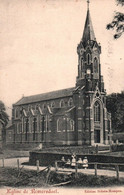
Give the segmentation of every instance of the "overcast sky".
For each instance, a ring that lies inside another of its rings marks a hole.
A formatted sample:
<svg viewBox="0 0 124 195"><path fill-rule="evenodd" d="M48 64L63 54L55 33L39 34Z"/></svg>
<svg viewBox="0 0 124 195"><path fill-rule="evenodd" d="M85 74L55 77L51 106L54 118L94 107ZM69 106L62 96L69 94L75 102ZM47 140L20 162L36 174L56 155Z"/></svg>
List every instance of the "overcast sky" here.
<svg viewBox="0 0 124 195"><path fill-rule="evenodd" d="M75 86L77 71L78 57L76 52L78 43L79 43L83 33L85 18L86 20L87 5L86 0L10 0L0 0L0 98L5 104L7 106L11 108L13 103L17 102L23 95L32 95L46 92ZM91 0L90 7L90 11L93 25L97 41L100 42L102 47L101 62L102 73L104 77L105 87L108 93L124 91L124 34L120 39L116 40L113 39L113 31L106 31L106 24L111 21L115 11L123 8L116 6L115 0Z"/></svg>

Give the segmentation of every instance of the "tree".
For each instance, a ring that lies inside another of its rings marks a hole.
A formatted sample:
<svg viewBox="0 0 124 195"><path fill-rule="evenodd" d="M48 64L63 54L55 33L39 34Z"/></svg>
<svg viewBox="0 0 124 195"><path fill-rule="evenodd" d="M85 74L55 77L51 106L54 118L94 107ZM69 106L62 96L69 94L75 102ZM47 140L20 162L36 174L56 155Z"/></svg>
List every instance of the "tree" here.
<svg viewBox="0 0 124 195"><path fill-rule="evenodd" d="M117 39L124 33L124 13L118 12L116 12L114 17L111 23L107 24L107 27L106 27L108 30L113 29L115 30L114 38ZM117 1L117 5L119 5L124 6L124 0L115 0Z"/></svg>
<svg viewBox="0 0 124 195"><path fill-rule="evenodd" d="M3 102L1 100L0 102L0 119L4 122L4 126L6 126L8 124L9 118L7 113L6 112L5 106Z"/></svg>
<svg viewBox="0 0 124 195"><path fill-rule="evenodd" d="M124 92L120 93L114 93L108 96L107 97L107 108L110 113L111 113L112 119L112 128L114 132L124 132Z"/></svg>

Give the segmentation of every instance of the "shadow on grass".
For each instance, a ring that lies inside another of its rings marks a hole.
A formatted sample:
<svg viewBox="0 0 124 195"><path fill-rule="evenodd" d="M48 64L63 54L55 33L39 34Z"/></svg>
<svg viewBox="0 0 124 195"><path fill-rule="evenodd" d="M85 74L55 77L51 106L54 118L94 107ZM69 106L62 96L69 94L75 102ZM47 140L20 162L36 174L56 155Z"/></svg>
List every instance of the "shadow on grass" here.
<svg viewBox="0 0 124 195"><path fill-rule="evenodd" d="M71 183L67 184L66 187L76 187L80 188L89 187L100 187L115 186L119 186L124 185L124 179L120 179L119 182L115 177L99 176L96 177L92 175L86 175L82 173L78 173L77 179L76 177L75 179L75 175L74 173L70 175L59 174L55 172L52 172L50 180L50 184L59 183L63 182L63 181L65 182L69 180L71 180Z"/></svg>
<svg viewBox="0 0 124 195"><path fill-rule="evenodd" d="M21 187L25 188L30 187L36 187L34 188L41 187L49 187L55 184L71 181L69 184L65 185L64 186L64 187L71 188L73 187L76 188L95 187L100 187L115 186L119 186L124 185L124 179L120 179L119 181L115 178L114 177L100 176L96 177L92 175L86 175L82 173L78 173L77 177L75 179L75 174L73 173L69 174L69 175L65 173L58 173L54 171L51 171L48 179L46 184L47 172L47 171L37 173L36 171L32 170L22 169L20 173L19 172L17 169L18 168L11 168L7 167L5 168L0 168L0 187L2 188L3 186L16 187Z"/></svg>

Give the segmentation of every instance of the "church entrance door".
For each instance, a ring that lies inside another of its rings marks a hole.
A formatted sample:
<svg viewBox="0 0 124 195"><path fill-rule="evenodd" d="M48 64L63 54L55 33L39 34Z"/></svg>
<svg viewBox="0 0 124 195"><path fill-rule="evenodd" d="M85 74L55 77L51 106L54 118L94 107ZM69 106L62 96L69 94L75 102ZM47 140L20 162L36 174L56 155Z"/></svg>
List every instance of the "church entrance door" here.
<svg viewBox="0 0 124 195"><path fill-rule="evenodd" d="M96 143L100 143L100 130L96 129L94 131L94 142Z"/></svg>

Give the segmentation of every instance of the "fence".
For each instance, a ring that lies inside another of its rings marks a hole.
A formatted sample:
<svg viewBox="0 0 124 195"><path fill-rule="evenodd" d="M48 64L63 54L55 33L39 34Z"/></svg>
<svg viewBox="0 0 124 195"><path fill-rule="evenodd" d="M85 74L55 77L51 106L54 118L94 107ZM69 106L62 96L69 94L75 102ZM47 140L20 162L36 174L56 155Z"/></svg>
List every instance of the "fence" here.
<svg viewBox="0 0 124 195"><path fill-rule="evenodd" d="M94 169L94 174L97 178L98 174L98 167L99 169L106 168L102 166L108 166L109 168L110 169L115 170L116 174L116 177L118 181L120 179L119 174L119 168L120 166L124 166L124 163L102 163L94 162L90 162L89 164L88 162L88 166L93 165ZM55 170L58 171L61 165L61 163L63 163L62 161L55 161ZM78 170L78 163L76 163L75 168L75 176L77 176ZM82 170L83 168L83 163L82 165ZM65 163L67 162L64 162L64 164ZM71 169L71 166L70 167Z"/></svg>
<svg viewBox="0 0 124 195"><path fill-rule="evenodd" d="M94 169L94 174L97 178L98 174L98 169L102 169L102 168L106 169L105 165L106 166L110 168L109 169L115 170L116 174L117 181L118 180L120 179L119 174L119 170L120 172L119 168L122 167L124 167L124 163L106 163L92 162L88 162L88 167L92 168L91 167ZM63 167L63 169L66 163L66 161L64 162L60 160L59 161L55 161L55 164L52 166L54 166L56 171L58 171L60 167ZM75 177L77 177L79 166L79 165L77 162L75 165ZM21 167L20 168L20 163L18 158L17 161L17 168L20 175L21 169L25 166ZM37 160L36 163L36 168L37 174L40 170L39 169L40 165L39 164L39 160ZM5 162L4 158L0 160L2 160L2 166L4 169L5 165ZM71 164L69 168L68 166L68 170L70 173ZM82 167L83 169L83 165L82 163ZM49 167L45 168L46 169Z"/></svg>

